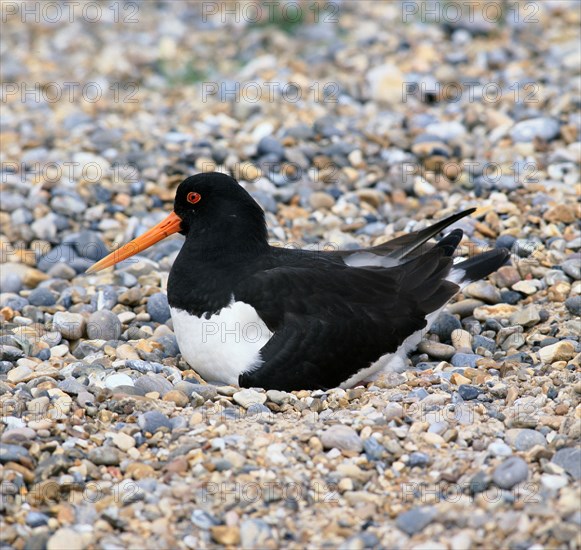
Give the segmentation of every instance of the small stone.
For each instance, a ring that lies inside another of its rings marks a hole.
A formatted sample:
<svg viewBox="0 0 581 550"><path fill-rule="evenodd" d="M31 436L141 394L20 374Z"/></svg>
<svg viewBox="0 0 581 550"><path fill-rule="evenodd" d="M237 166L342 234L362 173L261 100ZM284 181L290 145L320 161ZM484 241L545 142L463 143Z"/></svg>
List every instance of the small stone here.
<svg viewBox="0 0 581 550"><path fill-rule="evenodd" d="M563 270L567 275L573 279L577 280L581 280L581 262L577 259L571 259L573 260L568 260L562 263L561 266Z"/></svg>
<svg viewBox="0 0 581 550"><path fill-rule="evenodd" d="M363 448L366 456L368 460L381 460L384 455L385 455L386 451L385 447L374 437L369 437L363 441Z"/></svg>
<svg viewBox="0 0 581 550"><path fill-rule="evenodd" d="M149 478L153 478L156 474L155 469L151 465L139 462L135 462L128 465L126 469L126 475L127 475L136 480L140 480Z"/></svg>
<svg viewBox="0 0 581 550"><path fill-rule="evenodd" d="M554 223L558 223L560 222L568 224L574 223L577 217L574 206L563 204L558 204L548 210L543 214L543 218L548 221Z"/></svg>
<svg viewBox="0 0 581 550"><path fill-rule="evenodd" d="M83 536L71 528L59 528L49 539L46 546L46 550L83 550L85 547Z"/></svg>
<svg viewBox="0 0 581 550"><path fill-rule="evenodd" d="M137 422L143 433L147 432L153 434L159 429L163 427L167 428L171 430L171 421L166 415L158 411L148 411L138 416Z"/></svg>
<svg viewBox="0 0 581 550"><path fill-rule="evenodd" d="M37 288L31 292L28 298L29 303L34 306L40 307L47 306L51 306L56 304L56 298L54 294L49 289L41 287L42 288Z"/></svg>
<svg viewBox="0 0 581 550"><path fill-rule="evenodd" d="M26 525L33 528L42 526L47 524L50 518L45 514L38 512L32 511L27 513L25 520Z"/></svg>
<svg viewBox="0 0 581 550"><path fill-rule="evenodd" d="M86 392L87 387L81 383L76 379L72 377L68 377L63 380L58 384L58 388L68 394L73 395L77 395L81 393Z"/></svg>
<svg viewBox="0 0 581 550"><path fill-rule="evenodd" d="M560 475L553 475L545 473L541 475L540 481L542 486L550 490L555 491L559 490L568 485L568 480L566 476Z"/></svg>
<svg viewBox="0 0 581 550"><path fill-rule="evenodd" d="M480 280L470 284L464 288L463 292L464 294L483 301L489 304L496 304L501 301L501 298L499 290L489 282Z"/></svg>
<svg viewBox="0 0 581 550"><path fill-rule="evenodd" d="M451 383L457 385L461 385L470 384L471 380L466 377L463 376L458 373L452 373L451 377L450 378Z"/></svg>
<svg viewBox="0 0 581 550"><path fill-rule="evenodd" d="M551 141L559 135L560 131L560 124L557 119L549 117L538 117L529 119L516 123L510 131L510 137L515 142L532 142L536 138L540 138L545 141Z"/></svg>
<svg viewBox="0 0 581 550"><path fill-rule="evenodd" d="M457 329L462 329L461 323L455 316L445 312L442 312L430 328L430 333L437 335L442 343L449 342L451 339L452 332Z"/></svg>
<svg viewBox="0 0 581 550"><path fill-rule="evenodd" d="M195 509L190 516L190 520L193 525L201 529L205 530L209 530L213 526L219 525L219 520L215 517L209 513L205 511L200 509Z"/></svg>
<svg viewBox="0 0 581 550"><path fill-rule="evenodd" d="M402 513L396 518L396 526L410 536L420 532L437 517L437 512L435 508L431 506L427 506L412 509Z"/></svg>
<svg viewBox="0 0 581 550"><path fill-rule="evenodd" d="M81 314L65 312L56 312L53 318L53 329L59 331L63 336L65 338L69 340L76 340L82 337L83 335L86 323L85 319Z"/></svg>
<svg viewBox="0 0 581 550"><path fill-rule="evenodd" d="M14 384L17 384L25 380L33 372L27 365L23 365L14 368L10 370L7 374L7 381Z"/></svg>
<svg viewBox="0 0 581 550"><path fill-rule="evenodd" d="M527 451L536 445L539 445L545 447L547 442L543 434L538 431L530 429L508 429L505 435L505 441L518 451Z"/></svg>
<svg viewBox="0 0 581 550"><path fill-rule="evenodd" d="M430 341L423 340L419 345L417 350L421 353L425 353L436 359L441 360L446 360L453 356L456 351L454 347L449 345Z"/></svg>
<svg viewBox="0 0 581 550"><path fill-rule="evenodd" d="M487 450L490 455L498 457L504 457L512 455L512 451L510 447L501 440L496 440L488 445Z"/></svg>
<svg viewBox="0 0 581 550"><path fill-rule="evenodd" d="M263 405L266 401L267 397L264 393L260 393L254 390L250 389L244 389L233 394L233 400L244 408L247 409L254 405Z"/></svg>
<svg viewBox="0 0 581 550"><path fill-rule="evenodd" d="M467 384L459 385L458 392L464 401L475 400L482 391L478 388Z"/></svg>
<svg viewBox="0 0 581 550"><path fill-rule="evenodd" d="M515 485L527 479L529 474L528 465L522 458L515 456L511 456L499 465L495 469L492 475L492 479L495 484L502 489L510 489Z"/></svg>
<svg viewBox="0 0 581 550"><path fill-rule="evenodd" d="M90 450L88 454L88 459L96 465L103 465L108 466L119 465L120 459L119 453L117 449L113 447L109 446L105 446L101 447L98 447Z"/></svg>
<svg viewBox="0 0 581 550"><path fill-rule="evenodd" d="M535 294L538 290L537 286L530 281L526 280L522 280L512 285L512 290L519 292L526 295L530 295Z"/></svg>
<svg viewBox="0 0 581 550"><path fill-rule="evenodd" d="M509 319L511 315L518 311L518 307L506 304L496 304L498 305L485 306L481 306L474 309L473 314L476 319L480 321L485 321L490 318L497 319Z"/></svg>
<svg viewBox="0 0 581 550"><path fill-rule="evenodd" d="M569 447L559 449L552 458L552 462L562 468L576 480L581 479L581 447Z"/></svg>
<svg viewBox="0 0 581 550"><path fill-rule="evenodd" d="M147 304L147 312L150 316L152 321L159 323L165 323L171 316L170 310L166 294L159 292L149 297Z"/></svg>
<svg viewBox="0 0 581 550"><path fill-rule="evenodd" d="M285 153L284 147L281 145L277 139L271 136L266 136L261 138L259 142L257 147L257 151L259 155L275 155L279 160L283 158Z"/></svg>
<svg viewBox="0 0 581 550"><path fill-rule="evenodd" d="M160 374L150 374L139 377L135 382L135 387L142 390L145 394L153 392L157 392L160 396L164 397L166 393L172 390L173 386L170 381Z"/></svg>
<svg viewBox="0 0 581 550"><path fill-rule="evenodd" d="M273 539L271 527L263 519L248 519L241 522L240 529L240 545L243 550L252 550L258 548L274 548L277 542Z"/></svg>
<svg viewBox="0 0 581 550"><path fill-rule="evenodd" d="M112 443L121 450L125 452L132 448L136 446L136 440L130 435L123 432L118 432L113 435L112 439Z"/></svg>
<svg viewBox="0 0 581 550"><path fill-rule="evenodd" d="M335 424L322 433L320 439L325 449L329 449L336 448L345 451L350 451L360 453L363 449L363 444L361 439L357 432L350 427L340 424Z"/></svg>
<svg viewBox="0 0 581 550"><path fill-rule="evenodd" d="M210 529L211 536L214 542L228 546L234 546L239 544L240 540L240 531L239 527L235 526L223 525L218 525L216 526L212 526Z"/></svg>
<svg viewBox="0 0 581 550"><path fill-rule="evenodd" d="M163 401L167 401L175 403L179 407L184 407L188 405L189 401L188 396L181 391L177 390L171 390L166 393L163 397Z"/></svg>
<svg viewBox="0 0 581 550"><path fill-rule="evenodd" d="M531 304L511 315L510 320L511 324L516 324L521 326L528 327L533 326L540 322L541 318L540 316L538 307L533 304Z"/></svg>
<svg viewBox="0 0 581 550"><path fill-rule="evenodd" d="M21 462L21 460L27 461L30 460L29 452L26 448L19 445L10 444L4 443L0 443L0 463L5 464L9 462Z"/></svg>
<svg viewBox="0 0 581 550"><path fill-rule="evenodd" d="M458 301L447 306L447 309L450 314L458 315L462 318L464 318L472 315L475 309L484 305L484 302L480 300L472 298L466 298L466 299Z"/></svg>
<svg viewBox="0 0 581 550"><path fill-rule="evenodd" d="M575 345L572 341L564 340L551 345L543 347L538 351L539 356L542 362L546 364L551 364L558 361L567 361L571 359L575 356Z"/></svg>
<svg viewBox="0 0 581 550"><path fill-rule="evenodd" d="M451 336L451 340L452 344L456 350L461 350L465 353L469 353L472 349L472 335L468 331L461 329L457 329L452 332Z"/></svg>
<svg viewBox="0 0 581 550"><path fill-rule="evenodd" d="M316 210L324 208L329 210L335 203L335 199L330 194L323 192L313 192L309 198L309 202L312 208Z"/></svg>
<svg viewBox="0 0 581 550"><path fill-rule="evenodd" d="M288 402L292 399L292 394L283 391L275 390L267 390L266 395L268 400L276 404L280 405L284 404Z"/></svg>
<svg viewBox="0 0 581 550"><path fill-rule="evenodd" d="M98 339L105 340L119 340L122 331L122 327L121 323L116 315L110 311L105 310L101 310L91 314L87 323L87 337L92 340Z"/></svg>
<svg viewBox="0 0 581 550"><path fill-rule="evenodd" d="M117 373L106 377L105 382L105 387L113 389L119 386L130 386L132 387L136 385L133 380L129 375L122 373Z"/></svg>
<svg viewBox="0 0 581 550"><path fill-rule="evenodd" d="M494 340L490 338L480 335L475 335L473 339L472 345L474 350L481 348L488 351L492 353L496 350L496 344Z"/></svg>
<svg viewBox="0 0 581 550"><path fill-rule="evenodd" d="M470 353L456 353L451 359L451 364L456 367L460 368L467 367L473 368L477 368L476 362L482 358L482 356Z"/></svg>
<svg viewBox="0 0 581 550"><path fill-rule="evenodd" d="M430 458L427 454L420 452L412 452L409 457L408 464L409 468L418 467L423 467L427 466L430 462Z"/></svg>
<svg viewBox="0 0 581 550"><path fill-rule="evenodd" d="M581 295L577 295L569 298L565 301L565 305L571 314L577 316L581 316Z"/></svg>
<svg viewBox="0 0 581 550"><path fill-rule="evenodd" d="M498 288L510 288L516 283L521 280L520 274L517 269L513 266L501 266L495 273L491 274L490 278L495 282ZM508 248L511 248L514 243L516 239L513 238L511 246Z"/></svg>

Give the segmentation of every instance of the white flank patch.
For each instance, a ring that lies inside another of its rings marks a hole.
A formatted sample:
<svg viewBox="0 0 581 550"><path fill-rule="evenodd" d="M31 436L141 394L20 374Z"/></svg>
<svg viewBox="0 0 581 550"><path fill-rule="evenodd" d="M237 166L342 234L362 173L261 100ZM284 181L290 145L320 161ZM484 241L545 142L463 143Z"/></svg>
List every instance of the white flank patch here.
<svg viewBox="0 0 581 550"><path fill-rule="evenodd" d="M203 316L197 317L179 309L171 308L171 314L176 337L181 353L189 365L206 380L221 381L228 384L238 384L240 374L257 367L261 364L260 350L273 335L253 307L243 302L235 302L234 297L229 306L207 319Z"/></svg>

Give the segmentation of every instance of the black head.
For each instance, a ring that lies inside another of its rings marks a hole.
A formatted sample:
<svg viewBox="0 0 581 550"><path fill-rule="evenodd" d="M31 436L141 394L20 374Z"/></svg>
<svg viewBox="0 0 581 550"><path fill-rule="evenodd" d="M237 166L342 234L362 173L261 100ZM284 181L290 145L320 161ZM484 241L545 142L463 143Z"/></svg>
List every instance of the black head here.
<svg viewBox="0 0 581 550"><path fill-rule="evenodd" d="M155 226L107 256L92 266L88 272L95 272L120 262L146 249L163 239L177 232L186 236L186 248L191 251L197 249L202 251L207 255L209 250L216 256L224 250L253 252L268 249L266 224L263 212L260 207L244 189L232 178L220 173L205 173L187 178L179 186L176 193L173 212Z"/></svg>
<svg viewBox="0 0 581 550"><path fill-rule="evenodd" d="M234 178L218 172L212 172L195 175L187 178L179 186L176 192L174 207L174 211L182 220L180 233L198 240L205 234L221 235L225 234L232 238L239 236L248 239L256 239L266 242L267 234L264 214L261 208L245 189L241 187Z"/></svg>

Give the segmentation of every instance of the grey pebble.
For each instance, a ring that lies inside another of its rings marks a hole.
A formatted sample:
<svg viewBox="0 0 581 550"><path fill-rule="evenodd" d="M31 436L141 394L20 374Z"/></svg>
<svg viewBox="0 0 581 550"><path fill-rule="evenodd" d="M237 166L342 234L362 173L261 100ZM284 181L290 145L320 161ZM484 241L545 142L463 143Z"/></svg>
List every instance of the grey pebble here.
<svg viewBox="0 0 581 550"><path fill-rule="evenodd" d="M581 479L581 447L569 447L559 449L552 458L552 462L561 467L576 480Z"/></svg>
<svg viewBox="0 0 581 550"><path fill-rule="evenodd" d="M483 348L493 353L496 349L496 344L494 340L490 338L480 335L476 335L473 339L473 349L475 350L478 348Z"/></svg>
<svg viewBox="0 0 581 550"><path fill-rule="evenodd" d="M90 450L88 454L88 459L96 465L102 465L109 466L118 465L120 461L120 455L118 449L114 447L108 446L104 446L102 447L98 447Z"/></svg>
<svg viewBox="0 0 581 550"><path fill-rule="evenodd" d="M166 378L159 374L150 374L139 377L135 382L135 387L147 393L152 392L158 392L161 397L173 389L173 385Z"/></svg>
<svg viewBox="0 0 581 550"><path fill-rule="evenodd" d="M451 364L456 367L466 367L477 368L476 361L482 359L482 356L476 354L460 353L456 353L451 359Z"/></svg>
<svg viewBox="0 0 581 550"><path fill-rule="evenodd" d="M46 306L51 306L56 304L56 297L53 292L46 288L41 287L33 290L28 296L28 300L31 305L39 307Z"/></svg>
<svg viewBox="0 0 581 550"><path fill-rule="evenodd" d="M374 437L369 437L363 441L363 449L368 460L380 460L385 455L386 451L385 447Z"/></svg>
<svg viewBox="0 0 581 550"><path fill-rule="evenodd" d="M216 386L211 385L195 384L190 385L194 386L193 391L204 398L204 400L212 400L218 394Z"/></svg>
<svg viewBox="0 0 581 550"><path fill-rule="evenodd" d="M15 361L21 358L25 355L23 350L14 346L8 345L0 345L0 359L4 361Z"/></svg>
<svg viewBox="0 0 581 550"><path fill-rule="evenodd" d="M272 155L276 157L276 160L280 160L284 157L285 151L283 146L274 138L270 136L266 136L261 139L258 144L257 149L259 155Z"/></svg>
<svg viewBox="0 0 581 550"><path fill-rule="evenodd" d="M581 280L581 261L578 259L571 259L573 260L568 260L562 263L561 266L563 270L567 275L576 280Z"/></svg>
<svg viewBox="0 0 581 550"><path fill-rule="evenodd" d="M148 411L138 416L137 423L142 431L143 432L155 433L159 428L165 427L171 430L172 427L170 419L164 414L158 411Z"/></svg>
<svg viewBox="0 0 581 550"><path fill-rule="evenodd" d="M122 327L121 323L116 315L110 311L102 310L91 314L87 323L87 337L92 340L96 339L107 340L118 340L121 335Z"/></svg>
<svg viewBox="0 0 581 550"><path fill-rule="evenodd" d="M163 365L159 363L155 362L146 361L140 360L127 360L126 363L126 367L137 371L143 374L152 373L160 373L163 369Z"/></svg>
<svg viewBox="0 0 581 550"><path fill-rule="evenodd" d="M42 526L47 524L49 520L49 516L43 513L34 511L31 511L27 513L25 520L26 525L33 528Z"/></svg>
<svg viewBox="0 0 581 550"><path fill-rule="evenodd" d="M208 530L213 526L220 524L220 522L216 517L209 513L205 511L200 509L196 509L191 513L190 520L193 525L201 529Z"/></svg>
<svg viewBox="0 0 581 550"><path fill-rule="evenodd" d="M560 131L560 124L558 120L550 117L539 117L521 121L514 125L510 132L511 139L516 142L532 142L536 136L546 141L550 141L558 136Z"/></svg>
<svg viewBox="0 0 581 550"><path fill-rule="evenodd" d="M430 332L437 335L442 343L448 343L451 339L451 334L454 330L463 328L460 322L455 316L445 312L442 312L430 328Z"/></svg>
<svg viewBox="0 0 581 550"><path fill-rule="evenodd" d="M166 293L159 292L149 297L147 304L147 312L150 316L152 321L159 323L165 323L169 319L171 315Z"/></svg>
<svg viewBox="0 0 581 550"><path fill-rule="evenodd" d="M465 384L459 385L458 392L460 396L461 396L463 400L467 401L476 399L483 391L477 387L471 385Z"/></svg>
<svg viewBox="0 0 581 550"><path fill-rule="evenodd" d="M4 443L0 443L0 463L4 464L8 462L20 462L22 458L28 460L30 457L29 452L26 448L19 445L10 444Z"/></svg>
<svg viewBox="0 0 581 550"><path fill-rule="evenodd" d="M528 464L521 458L517 456L511 456L496 467L492 475L492 480L500 489L510 489L515 485L527 479L529 474Z"/></svg>
<svg viewBox="0 0 581 550"><path fill-rule="evenodd" d="M61 390L68 394L75 395L82 393L87 391L87 387L72 377L68 377L63 380L59 382L57 387Z"/></svg>
<svg viewBox="0 0 581 550"><path fill-rule="evenodd" d="M328 449L337 448L346 451L352 451L360 453L363 449L363 443L360 437L353 428L340 424L336 424L327 429L321 436L320 439L324 448Z"/></svg>
<svg viewBox="0 0 581 550"><path fill-rule="evenodd" d="M412 509L402 513L396 518L396 526L410 536L422 531L422 530L436 518L437 512L435 508L431 506L427 506Z"/></svg>
<svg viewBox="0 0 581 550"><path fill-rule="evenodd" d="M508 429L505 435L505 441L518 451L527 451L536 445L546 446L547 442L543 434L536 430L530 429Z"/></svg>
<svg viewBox="0 0 581 550"><path fill-rule="evenodd" d="M419 467L423 467L429 464L431 458L427 454L420 452L412 452L409 457L408 464L410 468L418 466Z"/></svg>
<svg viewBox="0 0 581 550"><path fill-rule="evenodd" d="M581 295L577 295L569 298L565 301L565 305L571 314L578 316L581 316Z"/></svg>

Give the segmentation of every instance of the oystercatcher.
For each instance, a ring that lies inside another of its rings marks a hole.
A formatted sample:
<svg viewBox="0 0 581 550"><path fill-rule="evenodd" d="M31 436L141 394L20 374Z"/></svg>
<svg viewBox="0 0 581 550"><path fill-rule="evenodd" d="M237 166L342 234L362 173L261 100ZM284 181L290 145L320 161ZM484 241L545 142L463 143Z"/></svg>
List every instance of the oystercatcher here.
<svg viewBox="0 0 581 550"><path fill-rule="evenodd" d="M416 346L444 306L465 284L489 275L508 260L509 252L504 249L492 250L455 264L452 257L463 235L460 229L452 230L434 245L426 242L457 220L472 213L474 209L462 211L420 231L408 234L372 248L358 250L322 252L271 247L268 243L265 219L262 209L234 179L221 173L204 173L187 178L177 188L173 212L162 222L92 266L87 272L94 272L122 261L176 232L185 235L185 241L171 269L168 281L168 297L175 334L182 356L204 379L249 387L286 390L346 387L374 378L385 369L401 369L409 352Z"/></svg>

